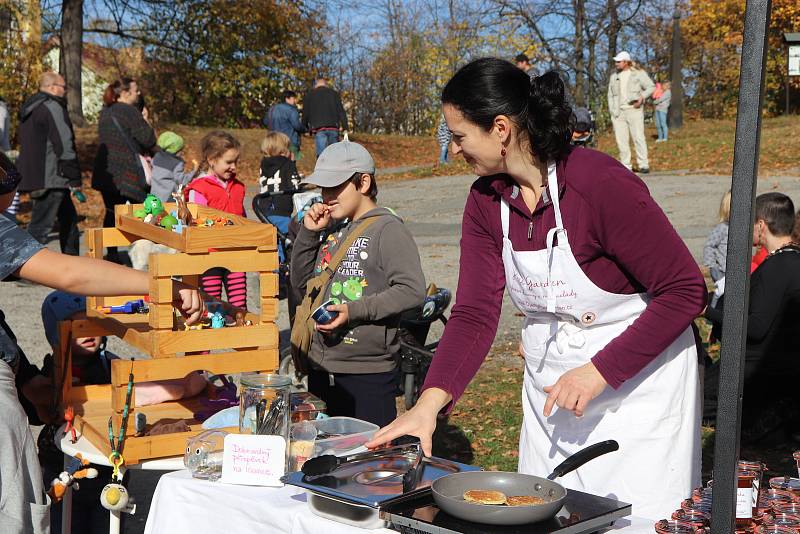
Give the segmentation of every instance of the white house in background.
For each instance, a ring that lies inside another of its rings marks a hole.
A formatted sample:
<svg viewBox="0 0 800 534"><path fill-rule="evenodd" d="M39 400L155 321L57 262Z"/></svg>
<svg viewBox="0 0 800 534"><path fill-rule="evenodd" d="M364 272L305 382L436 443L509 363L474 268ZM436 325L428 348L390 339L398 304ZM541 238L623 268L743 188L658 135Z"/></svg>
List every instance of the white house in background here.
<svg viewBox="0 0 800 534"><path fill-rule="evenodd" d="M82 107L84 118L91 123L96 121L103 106L102 96L108 84L115 79L124 76L138 77L143 61L143 50L138 48L126 48L114 49L103 47L93 43L83 43L81 79L82 93ZM45 43L43 63L45 68L56 72L60 72L60 41L57 36L53 36Z"/></svg>

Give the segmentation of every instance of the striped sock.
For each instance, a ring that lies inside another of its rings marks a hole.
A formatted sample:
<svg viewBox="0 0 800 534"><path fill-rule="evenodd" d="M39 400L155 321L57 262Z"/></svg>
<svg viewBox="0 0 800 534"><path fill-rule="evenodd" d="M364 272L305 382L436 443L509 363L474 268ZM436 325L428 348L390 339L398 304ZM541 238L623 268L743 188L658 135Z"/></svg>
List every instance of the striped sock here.
<svg viewBox="0 0 800 534"><path fill-rule="evenodd" d="M225 288L228 302L235 306L246 309L247 305L247 296L246 273L242 272L230 272L225 278Z"/></svg>
<svg viewBox="0 0 800 534"><path fill-rule="evenodd" d="M201 275L201 286L203 290L211 296L219 299L222 295L222 276L218 275Z"/></svg>

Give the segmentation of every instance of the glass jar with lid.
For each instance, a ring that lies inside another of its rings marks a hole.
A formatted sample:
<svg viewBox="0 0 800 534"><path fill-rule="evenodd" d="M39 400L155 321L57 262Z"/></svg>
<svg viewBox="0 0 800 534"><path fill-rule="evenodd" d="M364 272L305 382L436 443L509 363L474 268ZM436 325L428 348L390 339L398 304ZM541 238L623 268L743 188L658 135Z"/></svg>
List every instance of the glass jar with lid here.
<svg viewBox="0 0 800 534"><path fill-rule="evenodd" d="M673 512L671 519L684 522L698 528L708 527L710 523L710 518L707 514L698 510L686 510L680 509Z"/></svg>
<svg viewBox="0 0 800 534"><path fill-rule="evenodd" d="M769 479L769 484L770 488L775 489L789 491L797 495L800 495L800 479L787 476L783 476L781 477L774 477Z"/></svg>
<svg viewBox="0 0 800 534"><path fill-rule="evenodd" d="M289 433L291 378L286 376L274 374L242 374L240 381L240 410L239 427L240 433L245 434L274 435L283 437L286 443L286 457L288 463L290 439Z"/></svg>
<svg viewBox="0 0 800 534"><path fill-rule="evenodd" d="M800 516L783 513L775 513L766 515L763 521L763 525L775 525L784 526L796 529L800 528Z"/></svg>
<svg viewBox="0 0 800 534"><path fill-rule="evenodd" d="M797 534L797 529L776 525L759 525L755 530L755 534Z"/></svg>
<svg viewBox="0 0 800 534"><path fill-rule="evenodd" d="M699 529L688 523L677 520L669 520L663 519L655 523L654 527L657 534L697 534L704 533L705 529L701 528Z"/></svg>

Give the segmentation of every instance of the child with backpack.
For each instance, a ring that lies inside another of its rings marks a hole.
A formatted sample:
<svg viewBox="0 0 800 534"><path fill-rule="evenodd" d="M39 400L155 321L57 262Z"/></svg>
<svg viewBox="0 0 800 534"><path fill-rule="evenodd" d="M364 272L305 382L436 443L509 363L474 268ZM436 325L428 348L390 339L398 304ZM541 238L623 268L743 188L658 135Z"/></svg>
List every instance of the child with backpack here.
<svg viewBox="0 0 800 534"><path fill-rule="evenodd" d="M333 319L327 322L296 316L294 329L314 328L306 356L309 365L308 390L326 402L328 415L351 416L383 426L395 419L399 374L395 356L399 346L397 331L400 313L421 305L425 297L425 282L416 245L411 235L398 216L376 204L377 190L374 159L363 146L345 139L326 148L317 160L314 173L303 181L322 188L323 203L312 205L306 214L292 250L291 285L301 291L309 290L307 306L322 281L320 301L333 303L323 307Z"/></svg>

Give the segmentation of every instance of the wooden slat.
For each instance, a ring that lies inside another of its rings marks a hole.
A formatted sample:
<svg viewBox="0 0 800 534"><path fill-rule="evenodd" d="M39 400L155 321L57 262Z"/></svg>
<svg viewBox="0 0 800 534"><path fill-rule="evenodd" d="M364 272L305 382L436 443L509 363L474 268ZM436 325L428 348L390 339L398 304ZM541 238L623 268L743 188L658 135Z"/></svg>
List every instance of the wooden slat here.
<svg viewBox="0 0 800 534"><path fill-rule="evenodd" d="M157 330L162 330L166 329L170 330L174 327L175 317L174 310L171 304L162 304L150 303L149 322L150 327Z"/></svg>
<svg viewBox="0 0 800 534"><path fill-rule="evenodd" d="M181 378L194 371L202 370L217 374L234 374L247 371L275 371L278 366L278 348L261 348L234 352L180 356L173 358L164 358L145 360L137 360L133 362L134 374L134 379L136 383L177 378ZM126 365L112 366L112 384L116 386L126 386L128 381L128 375L130 368L130 361Z"/></svg>
<svg viewBox="0 0 800 534"><path fill-rule="evenodd" d="M259 223L239 224L233 226L193 227L188 230L185 248L185 252L206 252L210 249L223 250L234 248L245 248L266 247L270 250L277 250L276 231L273 226Z"/></svg>
<svg viewBox="0 0 800 534"><path fill-rule="evenodd" d="M65 407L70 405L81 404L93 401L101 401L110 399L112 395L112 390L111 386L107 384L97 385L75 386L71 387L65 398L63 403Z"/></svg>
<svg viewBox="0 0 800 534"><path fill-rule="evenodd" d="M100 228L94 230L101 232L104 246L106 247L123 246L128 246L140 238L132 234L123 232L115 228Z"/></svg>
<svg viewBox="0 0 800 534"><path fill-rule="evenodd" d="M111 386L112 409L116 412L121 413L124 409L127 393L127 383L123 386ZM131 418L136 410L136 387L134 386L131 393L131 403L129 411Z"/></svg>
<svg viewBox="0 0 800 534"><path fill-rule="evenodd" d="M114 335L126 343L130 344L142 351L148 353L153 350L153 344L147 321L148 321L148 315L135 314L133 315L106 315L96 310L87 309L87 317L99 327L103 329L109 334Z"/></svg>
<svg viewBox="0 0 800 534"><path fill-rule="evenodd" d="M278 274L273 272L263 272L259 274L260 297L277 297L279 290L279 281Z"/></svg>
<svg viewBox="0 0 800 534"><path fill-rule="evenodd" d="M173 282L170 277L153 277L150 278L149 294L151 302L163 304L172 302ZM150 260L156 259L157 262L157 255Z"/></svg>
<svg viewBox="0 0 800 534"><path fill-rule="evenodd" d="M59 346L54 357L54 396L53 400L54 406L63 406L65 399L69 398L70 390L72 386L71 349L72 344L71 321L60 321L57 326L59 330Z"/></svg>
<svg viewBox="0 0 800 534"><path fill-rule="evenodd" d="M214 267L223 267L235 272L260 272L273 271L278 268L278 257L276 252L257 252L251 251L221 251L204 254L187 254L183 253L160 255L158 261L158 270L150 270L158 276L173 276L197 274Z"/></svg>
<svg viewBox="0 0 800 534"><path fill-rule="evenodd" d="M116 227L120 230L157 243L165 245L178 250L184 250L184 240L181 235L158 226L146 223L132 216L122 215L116 215Z"/></svg>
<svg viewBox="0 0 800 534"><path fill-rule="evenodd" d="M180 352L191 352L207 350L245 348L254 347L274 348L278 346L278 329L274 323L237 327L228 327L220 329L212 329L181 331L154 332L157 351L151 354L154 358L164 357L162 355L174 354Z"/></svg>
<svg viewBox="0 0 800 534"><path fill-rule="evenodd" d="M262 298L260 302L261 311L260 320L261 324L275 321L278 317L279 303L278 299L273 297L274 298Z"/></svg>

